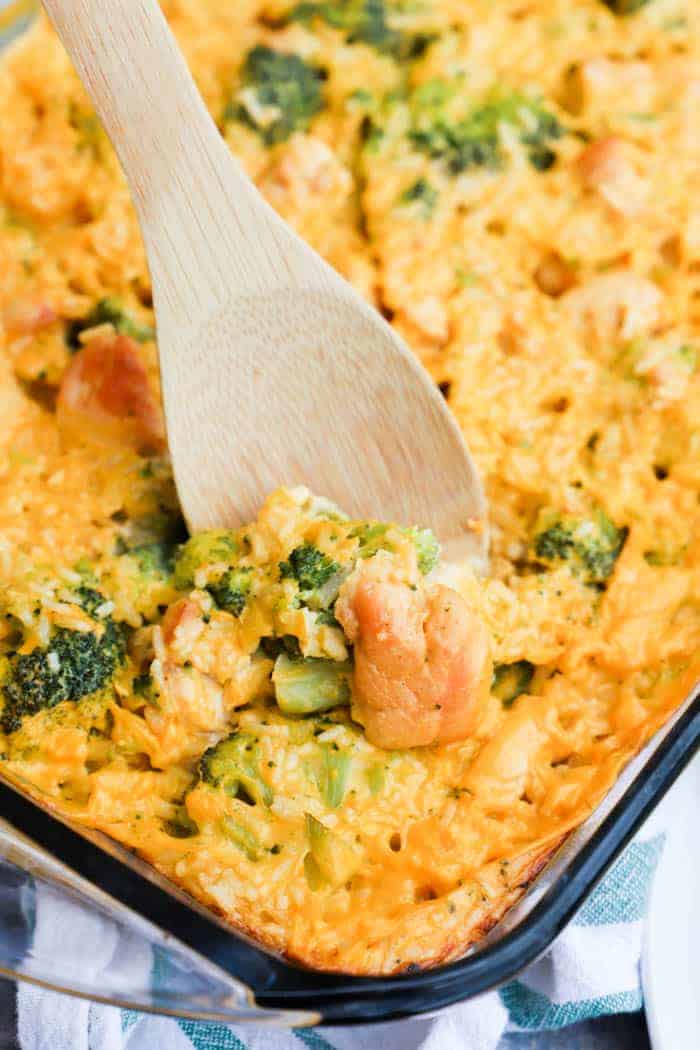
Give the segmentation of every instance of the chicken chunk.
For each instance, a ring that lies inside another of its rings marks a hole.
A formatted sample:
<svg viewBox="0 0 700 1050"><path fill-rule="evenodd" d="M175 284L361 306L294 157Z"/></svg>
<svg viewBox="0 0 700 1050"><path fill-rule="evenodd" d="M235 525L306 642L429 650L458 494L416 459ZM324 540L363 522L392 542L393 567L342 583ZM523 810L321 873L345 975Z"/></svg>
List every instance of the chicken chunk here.
<svg viewBox="0 0 700 1050"><path fill-rule="evenodd" d="M654 283L630 271L621 270L594 276L585 283L570 290L561 299L562 307L573 325L581 331L587 341L599 345L612 344L627 341L650 332L658 322L661 310L662 293Z"/></svg>
<svg viewBox="0 0 700 1050"><path fill-rule="evenodd" d="M5 329L11 338L33 335L55 323L59 316L52 306L42 301L28 300L20 300L12 303L5 310L2 318Z"/></svg>
<svg viewBox="0 0 700 1050"><path fill-rule="evenodd" d="M324 199L324 207L338 207L348 199L353 187L352 176L330 148L322 140L310 135L296 134L276 157L262 179L260 185L261 190L273 206L279 211L318 209L320 200Z"/></svg>
<svg viewBox="0 0 700 1050"><path fill-rule="evenodd" d="M634 148L630 144L615 136L608 136L590 144L578 156L576 164L580 176L585 186L596 193L619 215L629 219L640 212L648 192L648 184L638 169Z"/></svg>
<svg viewBox="0 0 700 1050"><path fill-rule="evenodd" d="M57 402L57 417L60 429L107 444L128 444L138 449L163 450L165 443L165 432L162 413L150 386L148 376L135 343L131 338L110 332L96 334L75 356L63 376Z"/></svg>
<svg viewBox="0 0 700 1050"><path fill-rule="evenodd" d="M486 628L457 591L442 585L427 587L421 582L410 585L394 580L380 557L361 564L343 587L336 606L336 616L356 650L353 686L353 716L364 725L367 738L376 746L390 749L414 747L463 739L472 732L491 681L492 665Z"/></svg>
<svg viewBox="0 0 700 1050"><path fill-rule="evenodd" d="M225 687L208 674L202 673L181 656L180 647L185 646L205 630L202 610L197 603L189 599L182 599L169 608L161 625L153 630L153 649L155 657L150 666L150 675L156 689L157 705L147 706L144 712L144 720L158 742L158 754L150 756L158 766L164 761L179 760L198 753L215 743L225 734L230 707L226 702Z"/></svg>

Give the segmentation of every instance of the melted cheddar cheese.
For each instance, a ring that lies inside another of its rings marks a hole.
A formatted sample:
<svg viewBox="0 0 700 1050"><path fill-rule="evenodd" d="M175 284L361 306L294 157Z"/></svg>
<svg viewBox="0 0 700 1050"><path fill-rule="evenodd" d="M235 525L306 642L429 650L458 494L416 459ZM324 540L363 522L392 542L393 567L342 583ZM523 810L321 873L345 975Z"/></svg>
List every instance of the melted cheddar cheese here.
<svg viewBox="0 0 700 1050"><path fill-rule="evenodd" d="M441 386L485 477L492 513L492 573L478 581L466 565L432 570L466 599L487 627L495 674L474 732L458 742L395 751L373 746L344 703L305 715L285 713L275 701L267 639L290 638L305 657L345 663L349 647L334 620L285 600L280 565L307 542L342 564L358 544L342 520L294 489L277 492L241 536L248 591L222 607L215 598L222 575L182 570L183 531L160 425L156 346L147 264L127 189L111 148L57 39L41 18L0 63L0 749L3 772L73 819L114 836L232 924L276 951L321 969L384 974L455 958L502 915L568 832L589 815L623 767L680 703L697 680L700 621L700 220L696 199L700 167L700 12L691 0L416 1L167 0L162 4L222 135L273 206L395 324ZM209 774L212 750L225 738L235 775Z"/></svg>

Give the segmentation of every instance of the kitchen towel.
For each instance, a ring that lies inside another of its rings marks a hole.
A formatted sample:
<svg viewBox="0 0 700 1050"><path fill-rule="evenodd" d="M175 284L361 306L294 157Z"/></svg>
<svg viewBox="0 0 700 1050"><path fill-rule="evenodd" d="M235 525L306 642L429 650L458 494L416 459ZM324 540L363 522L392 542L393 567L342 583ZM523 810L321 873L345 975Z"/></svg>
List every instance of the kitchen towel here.
<svg viewBox="0 0 700 1050"><path fill-rule="evenodd" d="M18 1039L22 1050L153 1050L154 1045L173 1050L321 1050L495 1050L505 1031L558 1028L601 1015L638 1010L642 1004L639 968L643 920L652 877L663 846L664 837L653 817L608 873L576 917L545 957L503 988L447 1010L436 1017L351 1028L326 1027L288 1031L168 1019L90 1003L27 984L18 985ZM141 945L127 946L104 926L104 921L44 888L37 901L35 954L60 952L62 958L71 958L71 952L91 953L91 965L96 976L108 968L145 981L153 961Z"/></svg>

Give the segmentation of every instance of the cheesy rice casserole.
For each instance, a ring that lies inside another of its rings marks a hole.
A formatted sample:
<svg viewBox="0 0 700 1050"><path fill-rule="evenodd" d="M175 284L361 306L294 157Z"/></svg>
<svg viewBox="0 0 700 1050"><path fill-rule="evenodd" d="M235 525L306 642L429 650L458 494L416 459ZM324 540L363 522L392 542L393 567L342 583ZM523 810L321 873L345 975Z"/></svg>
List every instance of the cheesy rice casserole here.
<svg viewBox="0 0 700 1050"><path fill-rule="evenodd" d="M391 973L454 959L500 918L570 830L590 814L626 763L685 697L697 679L700 632L700 6L689 0L164 0L163 6L222 135L273 206L393 322L435 378L465 433L486 482L492 513L492 573L480 581L468 566L443 566L435 538L415 525L351 521L319 495L291 487L272 494L253 524L186 537L165 449L149 274L126 185L107 140L57 39L41 18L0 63L0 752L3 772L62 814L119 840L227 921L271 949L312 967L356 973Z"/></svg>

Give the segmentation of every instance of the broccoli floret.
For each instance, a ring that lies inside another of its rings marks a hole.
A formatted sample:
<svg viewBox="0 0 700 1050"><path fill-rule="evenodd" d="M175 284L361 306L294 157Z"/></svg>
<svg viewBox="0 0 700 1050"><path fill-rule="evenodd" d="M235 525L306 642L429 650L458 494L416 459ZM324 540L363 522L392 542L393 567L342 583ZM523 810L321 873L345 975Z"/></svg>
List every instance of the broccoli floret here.
<svg viewBox="0 0 700 1050"><path fill-rule="evenodd" d="M435 536L430 529L421 529L416 526L402 531L413 540L416 548L419 571L426 576L436 565L440 559L441 548Z"/></svg>
<svg viewBox="0 0 700 1050"><path fill-rule="evenodd" d="M357 538L359 547L358 552L362 559L373 557L379 550L394 550L391 541L386 535L390 528L389 524L368 522L357 525L350 534L352 538Z"/></svg>
<svg viewBox="0 0 700 1050"><path fill-rule="evenodd" d="M425 576L433 569L439 560L441 551L440 545L430 529L421 529L417 527L403 528L381 523L365 523L356 527L350 534L359 540L359 554L361 558L370 558L380 550L393 550L391 539L387 534L390 529L410 538L415 543L419 569Z"/></svg>
<svg viewBox="0 0 700 1050"><path fill-rule="evenodd" d="M418 88L413 97L413 126L408 135L415 147L432 158L443 161L451 174L459 174L471 168L499 169L503 165L505 157L500 130L503 125L509 125L518 135L520 141L526 148L530 162L538 170L547 170L557 158L548 144L562 136L563 130L555 115L545 110L539 101L518 93L495 95L484 103L475 107L459 120L450 117L448 104L455 96L455 86L442 81L431 81Z"/></svg>
<svg viewBox="0 0 700 1050"><path fill-rule="evenodd" d="M508 664L498 664L494 669L491 692L501 700L504 707L509 708L519 696L528 690L532 681L535 669L533 664L524 659Z"/></svg>
<svg viewBox="0 0 700 1050"><path fill-rule="evenodd" d="M346 751L340 750L337 746L329 745L322 745L322 763L318 784L320 793L327 806L332 809L337 808L342 804L345 795L353 757Z"/></svg>
<svg viewBox="0 0 700 1050"><path fill-rule="evenodd" d="M400 61L410 60L421 56L434 38L432 34L421 33L409 34L390 27L386 0L319 0L315 2L301 2L293 10L289 19L308 22L316 18L343 32L349 44L365 44Z"/></svg>
<svg viewBox="0 0 700 1050"><path fill-rule="evenodd" d="M236 731L230 736L205 752L199 763L199 775L203 782L222 790L228 795L239 799L250 804L261 803L268 807L273 801L272 790L260 774L257 739L250 733Z"/></svg>
<svg viewBox="0 0 700 1050"><path fill-rule="evenodd" d="M175 544L157 542L157 543L142 544L132 548L128 552L128 556L135 560L141 573L148 578L167 579L173 572L176 548Z"/></svg>
<svg viewBox="0 0 700 1050"><path fill-rule="evenodd" d="M356 843L349 841L332 831L308 812L306 818L306 828L310 848L304 859L305 875L312 891L316 891L327 885L334 887L347 882L356 871L362 860L362 854Z"/></svg>
<svg viewBox="0 0 700 1050"><path fill-rule="evenodd" d="M603 0L603 2L611 11L620 16L627 16L636 13L649 4L652 0Z"/></svg>
<svg viewBox="0 0 700 1050"><path fill-rule="evenodd" d="M137 547L145 547L154 544L168 545L174 549L188 541L188 532L184 520L178 511L171 511L162 505L158 511L136 518L130 518L121 526L115 545L114 554L124 554ZM151 477L154 469L152 462L148 461L142 469L150 472L144 476Z"/></svg>
<svg viewBox="0 0 700 1050"><path fill-rule="evenodd" d="M0 725L5 733L18 729L23 719L68 700L77 701L106 687L125 658L125 640L123 628L107 616L99 616L98 611L105 601L103 595L88 588L80 588L76 598L82 607L103 629L101 633L76 631L61 627L55 629L46 647L38 647L26 654L17 653L7 659L0 687L4 702L0 716Z"/></svg>
<svg viewBox="0 0 700 1050"><path fill-rule="evenodd" d="M235 820L228 816L223 816L219 823L219 827L225 838L243 852L251 862L258 861L262 851L258 839L250 829L240 822Z"/></svg>
<svg viewBox="0 0 700 1050"><path fill-rule="evenodd" d="M81 607L88 615L94 618L98 615L98 612L107 600L103 594L92 586L82 585L75 589L73 593L75 603Z"/></svg>
<svg viewBox="0 0 700 1050"><path fill-rule="evenodd" d="M317 611L332 611L338 592L346 574L342 566L338 564L312 544L307 542L293 550L286 561L279 563L280 579L296 579L300 591L295 602Z"/></svg>
<svg viewBox="0 0 700 1050"><path fill-rule="evenodd" d="M286 634L278 637L265 637L260 640L260 653L271 660L276 660L279 655L284 654L294 660L301 659L302 655L298 638L290 634Z"/></svg>
<svg viewBox="0 0 700 1050"><path fill-rule="evenodd" d="M240 617L246 605L251 588L252 576L252 568L233 568L224 573L218 581L208 585L207 589L212 596L217 606L236 617Z"/></svg>
<svg viewBox="0 0 700 1050"><path fill-rule="evenodd" d="M545 511L540 513L536 527L533 545L536 558L547 565L554 565L564 562L589 585L603 586L612 573L616 562L624 546L628 533L627 527L618 528L599 508L587 519Z"/></svg>
<svg viewBox="0 0 700 1050"><path fill-rule="evenodd" d="M428 218L432 215L438 199L438 193L426 178L420 178L414 182L411 186L400 195L398 203L405 204L421 203L421 209L424 217Z"/></svg>
<svg viewBox="0 0 700 1050"><path fill-rule="evenodd" d="M322 587L336 574L340 571L340 566L311 543L305 543L290 552L288 560L281 562L279 567L282 578L292 578L296 579L302 591L316 590Z"/></svg>
<svg viewBox="0 0 700 1050"><path fill-rule="evenodd" d="M277 657L272 675L277 704L285 714L302 715L328 710L337 706L349 704L351 695L349 681L350 663L318 658L295 659L283 653Z"/></svg>
<svg viewBox="0 0 700 1050"><path fill-rule="evenodd" d="M190 817L185 806L180 806L172 818L163 820L162 825L164 832L174 838L181 839L193 837L199 834L199 829L197 825Z"/></svg>
<svg viewBox="0 0 700 1050"><path fill-rule="evenodd" d="M180 547L176 556L174 568L174 582L178 590L186 590L194 587L194 577L199 569L206 569L213 566L231 566L240 552L240 547L235 533L228 530L207 530L196 534Z"/></svg>
<svg viewBox="0 0 700 1050"><path fill-rule="evenodd" d="M106 323L111 323L119 333L130 337L142 343L156 338L153 327L139 324L126 312L118 301L114 299L106 298L98 301L93 309L86 317L72 322L69 326L66 338L69 346L76 351L80 345L79 337L82 332Z"/></svg>
<svg viewBox="0 0 700 1050"><path fill-rule="evenodd" d="M244 89L225 111L224 120L236 120L255 130L268 146L286 141L294 132L306 130L314 116L324 108L323 85L326 75L324 69L306 62L297 54L277 51L262 45L257 45L248 53L242 73ZM254 101L246 101L250 92L254 95Z"/></svg>
<svg viewBox="0 0 700 1050"><path fill-rule="evenodd" d="M150 706L159 707L159 694L154 680L149 672L145 672L134 677L132 681L132 694L141 698Z"/></svg>
<svg viewBox="0 0 700 1050"><path fill-rule="evenodd" d="M129 547L120 536L115 546L115 557L102 562L102 580L112 592L121 594L126 602L146 622L156 622L163 608L176 600L177 596L173 580L173 567L177 544L168 542L141 543Z"/></svg>

